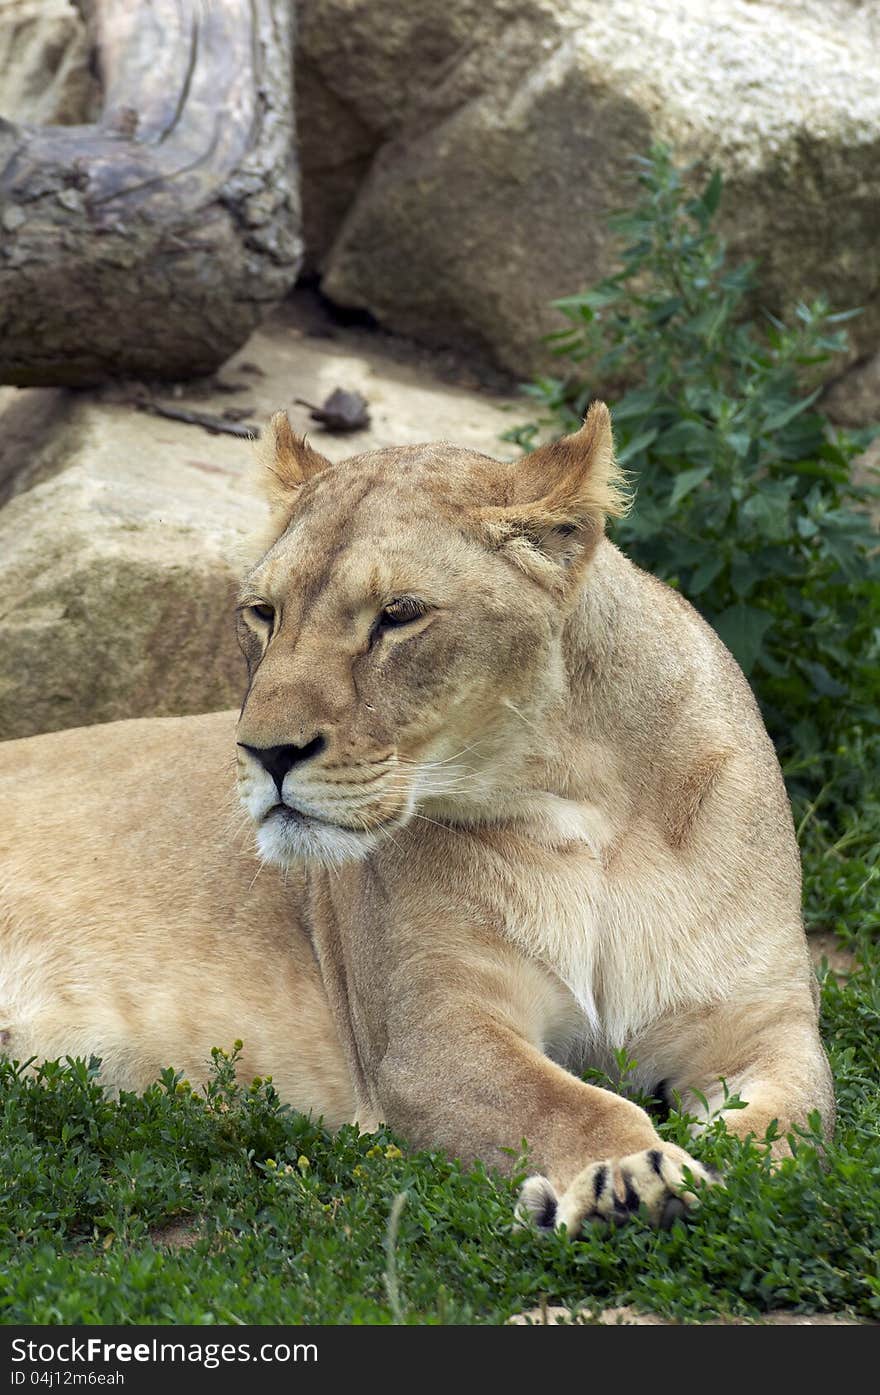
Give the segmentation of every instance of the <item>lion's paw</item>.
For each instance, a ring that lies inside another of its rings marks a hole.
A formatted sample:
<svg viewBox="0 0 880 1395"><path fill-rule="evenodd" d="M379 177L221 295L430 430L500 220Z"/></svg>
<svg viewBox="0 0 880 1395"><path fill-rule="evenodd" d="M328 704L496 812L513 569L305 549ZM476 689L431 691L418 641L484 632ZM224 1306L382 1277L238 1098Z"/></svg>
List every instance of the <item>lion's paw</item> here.
<svg viewBox="0 0 880 1395"><path fill-rule="evenodd" d="M678 1218L686 1215L700 1203L696 1188L717 1183L719 1178L681 1149L671 1145L663 1145L626 1156L590 1164L574 1180L560 1197L546 1177L534 1176L527 1179L521 1190L517 1210L520 1219L528 1218L541 1230L551 1230L562 1227L571 1235L577 1235L586 1221L622 1224L643 1207L651 1224L666 1229Z"/></svg>

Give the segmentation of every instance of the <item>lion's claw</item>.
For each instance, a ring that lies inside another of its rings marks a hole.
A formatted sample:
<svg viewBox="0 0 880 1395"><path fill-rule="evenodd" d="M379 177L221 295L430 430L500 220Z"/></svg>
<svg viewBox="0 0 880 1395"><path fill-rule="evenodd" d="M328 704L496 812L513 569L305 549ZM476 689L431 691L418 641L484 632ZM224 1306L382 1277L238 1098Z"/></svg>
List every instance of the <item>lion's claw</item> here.
<svg viewBox="0 0 880 1395"><path fill-rule="evenodd" d="M694 1187L714 1184L718 1179L708 1169L675 1145L663 1145L619 1158L589 1164L560 1197L546 1177L534 1176L527 1179L521 1191L517 1211L522 1220L528 1218L541 1230L551 1230L561 1227L570 1235L577 1235L586 1221L616 1225L623 1224L644 1207L651 1224L667 1230L676 1219L684 1217L700 1203ZM692 1185L685 1182L685 1170L691 1175Z"/></svg>

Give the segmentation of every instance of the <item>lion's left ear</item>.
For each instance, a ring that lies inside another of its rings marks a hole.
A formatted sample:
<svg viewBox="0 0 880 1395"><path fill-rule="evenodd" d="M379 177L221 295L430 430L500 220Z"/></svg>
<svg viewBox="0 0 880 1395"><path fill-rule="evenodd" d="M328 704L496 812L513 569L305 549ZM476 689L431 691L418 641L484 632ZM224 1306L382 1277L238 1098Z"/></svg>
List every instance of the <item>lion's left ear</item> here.
<svg viewBox="0 0 880 1395"><path fill-rule="evenodd" d="M604 530L606 517L623 517L629 505L623 473L615 461L610 414L604 402L593 402L581 430L537 449L510 469L506 504L482 509L480 518L492 538L523 568L556 586L563 584L579 560L587 558Z"/></svg>
<svg viewBox="0 0 880 1395"><path fill-rule="evenodd" d="M330 466L331 462L309 445L306 440L295 433L285 411L279 411L273 415L255 446L260 478L260 486L269 504L273 519L290 513L298 490L305 481Z"/></svg>

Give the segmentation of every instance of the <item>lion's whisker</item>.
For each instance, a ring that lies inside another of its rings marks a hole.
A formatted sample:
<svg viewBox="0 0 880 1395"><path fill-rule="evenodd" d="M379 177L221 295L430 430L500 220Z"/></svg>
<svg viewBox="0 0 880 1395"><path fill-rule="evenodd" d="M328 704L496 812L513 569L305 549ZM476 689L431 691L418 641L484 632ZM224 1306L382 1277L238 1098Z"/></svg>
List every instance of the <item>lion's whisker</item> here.
<svg viewBox="0 0 880 1395"><path fill-rule="evenodd" d="M253 889L261 872L262 872L267 864L263 858L259 858L257 869L248 889L249 894Z"/></svg>

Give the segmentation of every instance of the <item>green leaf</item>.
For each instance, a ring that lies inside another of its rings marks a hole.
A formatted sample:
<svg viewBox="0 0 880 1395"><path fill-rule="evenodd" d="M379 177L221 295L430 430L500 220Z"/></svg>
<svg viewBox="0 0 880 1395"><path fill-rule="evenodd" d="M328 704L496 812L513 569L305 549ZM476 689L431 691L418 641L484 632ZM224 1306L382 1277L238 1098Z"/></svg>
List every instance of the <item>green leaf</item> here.
<svg viewBox="0 0 880 1395"><path fill-rule="evenodd" d="M714 627L722 640L737 660L747 677L751 673L760 653L764 637L774 623L774 616L767 611L741 602L729 607L716 618Z"/></svg>
<svg viewBox="0 0 880 1395"><path fill-rule="evenodd" d="M848 692L848 688L833 678L822 663L811 661L801 661L800 666L812 682L815 689L820 695L832 698L840 698L846 696Z"/></svg>
<svg viewBox="0 0 880 1395"><path fill-rule="evenodd" d="M687 588L687 594L691 596L697 596L703 593L720 574L725 564L725 560L720 550L715 553L699 564L691 575Z"/></svg>
<svg viewBox="0 0 880 1395"><path fill-rule="evenodd" d="M709 218L713 217L719 206L723 187L723 180L720 170L715 170L712 174L700 200L701 204Z"/></svg>
<svg viewBox="0 0 880 1395"><path fill-rule="evenodd" d="M789 513L791 502L791 486L781 488L765 485L762 491L754 494L744 501L740 509L740 516L752 524L761 535L771 541L783 540L789 533Z"/></svg>
<svg viewBox="0 0 880 1395"><path fill-rule="evenodd" d="M653 388L635 389L628 392L614 405L612 415L615 423L650 414L658 400L658 394Z"/></svg>
<svg viewBox="0 0 880 1395"><path fill-rule="evenodd" d="M728 307L726 303L709 305L689 322L687 326L688 332L704 340L707 345L712 345L728 314Z"/></svg>
<svg viewBox="0 0 880 1395"><path fill-rule="evenodd" d="M847 465L827 464L820 460L803 460L789 462L786 468L802 476L816 478L839 484L845 484L849 477L849 470Z"/></svg>
<svg viewBox="0 0 880 1395"><path fill-rule="evenodd" d="M807 409L816 401L823 389L821 387L814 390L809 396L793 403L789 403L765 419L762 425L763 433L768 434L778 431Z"/></svg>
<svg viewBox="0 0 880 1395"><path fill-rule="evenodd" d="M750 431L742 430L743 431L729 432L723 437L736 456L743 459L747 454L753 439Z"/></svg>
<svg viewBox="0 0 880 1395"><path fill-rule="evenodd" d="M716 444L714 433L708 429L702 421L684 420L677 423L663 432L657 442L656 453L665 457L700 459L706 463L715 458Z"/></svg>
<svg viewBox="0 0 880 1395"><path fill-rule="evenodd" d="M683 308L684 302L680 296L673 296L655 307L651 312L650 319L651 323L656 326L663 325Z"/></svg>
<svg viewBox="0 0 880 1395"><path fill-rule="evenodd" d="M864 565L857 551L853 546L851 540L844 535L837 537L824 530L822 541L824 549L833 558L848 581L853 582L859 581L864 573Z"/></svg>
<svg viewBox="0 0 880 1395"><path fill-rule="evenodd" d="M711 466L701 466L691 469L685 470L676 475L674 484L669 499L669 508L675 508L684 498L701 484L711 473Z"/></svg>
<svg viewBox="0 0 880 1395"><path fill-rule="evenodd" d="M552 307L563 311L587 309L594 311L603 309L619 300L622 294L622 290L618 285L611 283L604 283L590 290L574 295L560 298L551 302Z"/></svg>
<svg viewBox="0 0 880 1395"><path fill-rule="evenodd" d="M742 600L747 598L761 578L760 568L756 567L754 553L737 551L731 561L730 574L731 587L738 598Z"/></svg>
<svg viewBox="0 0 880 1395"><path fill-rule="evenodd" d="M628 442L626 446L617 453L618 464L624 464L640 452L644 450L655 441L658 435L658 428L653 428L638 435Z"/></svg>

